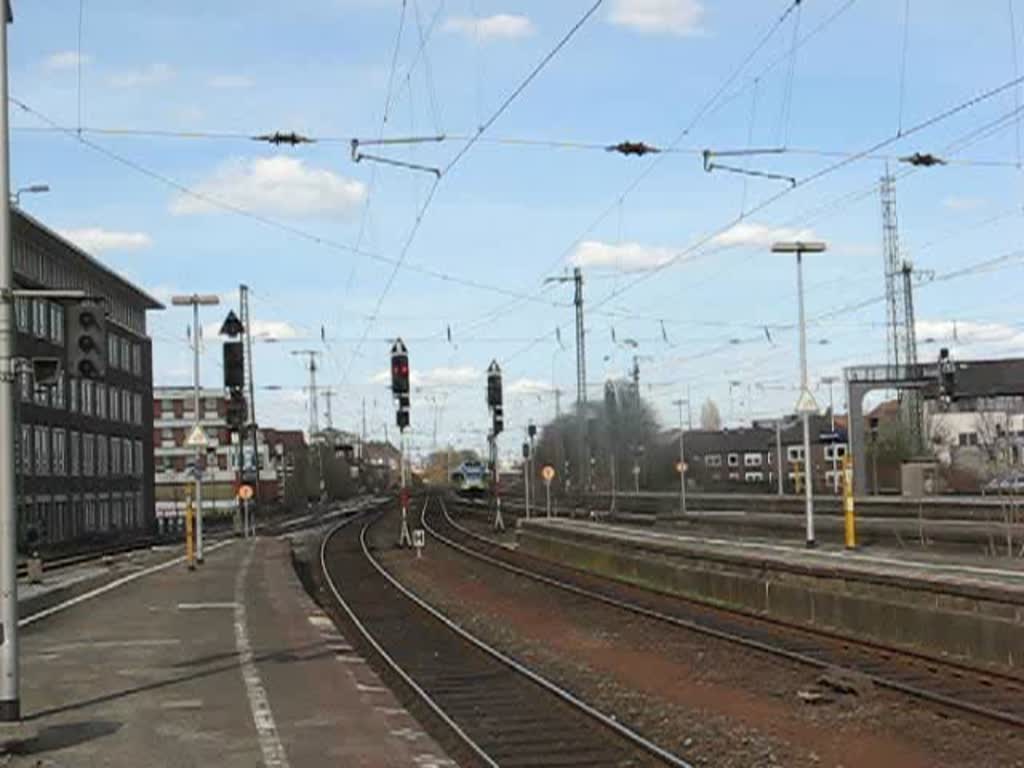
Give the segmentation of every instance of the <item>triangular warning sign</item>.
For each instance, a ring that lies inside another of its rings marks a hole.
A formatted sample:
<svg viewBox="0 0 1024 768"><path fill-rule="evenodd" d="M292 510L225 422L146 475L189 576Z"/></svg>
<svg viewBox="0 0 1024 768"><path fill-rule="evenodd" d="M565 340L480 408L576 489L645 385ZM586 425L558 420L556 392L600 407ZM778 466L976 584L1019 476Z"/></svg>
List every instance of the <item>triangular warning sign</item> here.
<svg viewBox="0 0 1024 768"><path fill-rule="evenodd" d="M208 445L209 441L207 436L200 425L195 425L189 434L185 442L186 445L196 447L204 447Z"/></svg>
<svg viewBox="0 0 1024 768"><path fill-rule="evenodd" d="M813 414L818 412L818 407L813 395L809 390L805 388L798 399L795 410L799 414Z"/></svg>

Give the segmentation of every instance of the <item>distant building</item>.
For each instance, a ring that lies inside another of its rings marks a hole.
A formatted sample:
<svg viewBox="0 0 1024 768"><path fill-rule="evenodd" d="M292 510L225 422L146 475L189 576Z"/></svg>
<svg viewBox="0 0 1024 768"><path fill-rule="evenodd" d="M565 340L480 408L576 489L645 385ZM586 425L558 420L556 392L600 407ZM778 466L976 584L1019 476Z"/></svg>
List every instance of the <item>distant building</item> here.
<svg viewBox="0 0 1024 768"><path fill-rule="evenodd" d="M296 512L306 504L310 491L309 448L302 430L285 430L263 429L260 434L268 449L269 463L278 478L275 502L285 508Z"/></svg>
<svg viewBox="0 0 1024 768"><path fill-rule="evenodd" d="M150 532L154 525L152 442L152 346L146 330L146 311L163 308L158 301L32 217L11 208L15 289L83 290L105 301L108 335L107 373L102 380L86 380L64 373L55 387L36 388L29 365L19 365L16 399L16 451L19 542L24 545L29 537L44 545L65 544L78 539L106 537L126 532ZM22 362L39 356L66 360L66 321L63 303L43 298L17 298L15 304L15 353Z"/></svg>
<svg viewBox="0 0 1024 768"><path fill-rule="evenodd" d="M166 525L180 526L185 514L186 504L194 489L192 470L195 458L195 448L185 443L195 423L194 392L192 387L156 387L153 393L153 438L155 462L156 514ZM209 442L200 462L203 473L203 514L218 516L231 516L237 508L238 460L239 449L226 422L227 398L224 389L201 389L200 394L200 424ZM267 445L262 438L258 440L260 479L258 498L264 501L277 499L279 495L278 476ZM253 467L251 443L242 447L243 466Z"/></svg>
<svg viewBox="0 0 1024 768"><path fill-rule="evenodd" d="M777 488L778 469L776 428L773 421L756 421L749 427L714 430L686 430L684 438L689 483L697 489L708 491L774 492ZM847 449L845 426L838 416L834 433L829 414L811 417L811 470L815 491L832 492L836 486ZM795 416L783 417L780 433L783 459L784 489L787 493L796 493L798 468L801 476L806 472L801 418ZM678 456L679 430L668 430L662 434L659 447L662 463L673 463Z"/></svg>

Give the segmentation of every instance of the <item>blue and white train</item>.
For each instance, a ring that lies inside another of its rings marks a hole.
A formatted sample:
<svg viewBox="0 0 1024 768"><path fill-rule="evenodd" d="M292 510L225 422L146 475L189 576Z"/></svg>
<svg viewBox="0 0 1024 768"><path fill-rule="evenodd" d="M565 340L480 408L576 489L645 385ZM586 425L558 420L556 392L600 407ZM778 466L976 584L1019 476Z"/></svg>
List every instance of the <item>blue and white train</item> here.
<svg viewBox="0 0 1024 768"><path fill-rule="evenodd" d="M474 460L463 461L451 474L450 479L451 486L455 492L461 495L480 495L486 493L488 486L488 473L484 464Z"/></svg>

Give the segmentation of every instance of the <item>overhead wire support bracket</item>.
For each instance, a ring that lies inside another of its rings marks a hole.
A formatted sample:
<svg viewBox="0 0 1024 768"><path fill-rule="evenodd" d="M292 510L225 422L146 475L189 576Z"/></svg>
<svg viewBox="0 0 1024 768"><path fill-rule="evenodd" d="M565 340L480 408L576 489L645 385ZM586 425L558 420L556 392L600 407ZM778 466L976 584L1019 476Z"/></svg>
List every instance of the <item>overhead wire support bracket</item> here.
<svg viewBox="0 0 1024 768"><path fill-rule="evenodd" d="M301 144L307 144L316 143L316 139L301 135L293 131L286 133L278 131L277 132L252 136L252 141L261 141L276 145L287 144L294 146Z"/></svg>
<svg viewBox="0 0 1024 768"><path fill-rule="evenodd" d="M626 156L630 155L641 156L649 154L657 154L663 152L659 148L649 145L642 141L638 142L623 141L617 144L606 146L605 149L608 152L616 152Z"/></svg>
<svg viewBox="0 0 1024 768"><path fill-rule="evenodd" d="M439 168L422 165L371 154L360 152L358 148L362 145L372 145L421 143L429 141L440 142L446 138L442 135L441 136L386 139L362 141L358 139L351 139L351 160L356 163L367 160L384 164L433 174L438 180L443 174Z"/></svg>
<svg viewBox="0 0 1024 768"><path fill-rule="evenodd" d="M704 170L709 173L713 171L718 170L755 177L788 182L792 188L797 186L797 179L791 176L754 170L713 162L712 158L716 157L741 156L767 154L781 154L786 152L786 148L772 148L768 149L753 149L714 151L705 149L702 153Z"/></svg>

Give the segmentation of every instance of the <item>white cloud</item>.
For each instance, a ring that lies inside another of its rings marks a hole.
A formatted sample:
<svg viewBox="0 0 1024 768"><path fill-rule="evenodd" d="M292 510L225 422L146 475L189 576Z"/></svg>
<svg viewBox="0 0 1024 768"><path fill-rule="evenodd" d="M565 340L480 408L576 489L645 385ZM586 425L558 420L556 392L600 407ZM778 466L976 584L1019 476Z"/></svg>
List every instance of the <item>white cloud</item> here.
<svg viewBox="0 0 1024 768"><path fill-rule="evenodd" d="M550 382L526 378L520 378L510 384L506 390L509 395L524 395L549 393L553 390Z"/></svg>
<svg viewBox="0 0 1024 768"><path fill-rule="evenodd" d="M941 206L948 210L962 212L977 210L986 206L988 201L983 198L963 196L948 196L942 200Z"/></svg>
<svg viewBox="0 0 1024 768"><path fill-rule="evenodd" d="M421 371L414 368L410 371L410 382L412 386L428 388L460 387L471 383L480 379L482 375L480 371L470 366L454 367L438 367ZM390 369L386 369L377 373L371 378L371 382L379 384L390 382Z"/></svg>
<svg viewBox="0 0 1024 768"><path fill-rule="evenodd" d="M364 200L367 194L365 183L345 178L325 169L308 167L303 160L282 155L272 157L231 160L193 187L197 193L250 211L269 214L301 216L332 212L348 212ZM176 215L202 214L218 210L216 206L201 199L181 193L171 202L170 211Z"/></svg>
<svg viewBox="0 0 1024 768"><path fill-rule="evenodd" d="M220 74L211 77L208 81L208 85L213 88L224 89L237 89L250 87L254 84L251 79L245 76L230 74Z"/></svg>
<svg viewBox="0 0 1024 768"><path fill-rule="evenodd" d="M629 27L643 33L658 34L669 34L677 36L689 36L701 34L703 30L700 23L704 14L704 8L700 0L615 0L612 7L609 18L613 24Z"/></svg>
<svg viewBox="0 0 1024 768"><path fill-rule="evenodd" d="M918 342L933 341L961 349L977 345L998 345L1000 349L1013 350L1024 349L1024 329L1003 323L946 320L939 321L920 320L915 325Z"/></svg>
<svg viewBox="0 0 1024 768"><path fill-rule="evenodd" d="M814 232L808 229L797 229L782 227L771 227L754 223L741 223L734 226L725 232L716 236L713 240L715 244L725 246L749 246L770 247L773 243L778 241L799 240L808 241L817 239Z"/></svg>
<svg viewBox="0 0 1024 768"><path fill-rule="evenodd" d="M117 88L130 88L162 84L171 80L176 76L173 69L164 63L157 63L139 70L129 70L113 74L107 79L110 86Z"/></svg>
<svg viewBox="0 0 1024 768"><path fill-rule="evenodd" d="M297 329L289 323L281 321L252 320L250 329L252 336L258 338L281 339L292 339L296 338L300 335Z"/></svg>
<svg viewBox="0 0 1024 768"><path fill-rule="evenodd" d="M583 267L606 267L626 271L640 271L657 267L669 263L677 254L672 248L649 246L638 243L623 243L618 245L594 241L583 241L578 245L571 258L572 265Z"/></svg>
<svg viewBox="0 0 1024 768"><path fill-rule="evenodd" d="M58 233L90 254L97 254L112 251L131 251L143 249L152 245L152 240L149 235L139 232L112 231L97 227L88 227L58 230Z"/></svg>
<svg viewBox="0 0 1024 768"><path fill-rule="evenodd" d="M534 35L536 30L532 22L526 15L497 14L487 17L476 18L468 17L452 17L447 19L443 27L445 31L461 34L468 38L482 41L519 39Z"/></svg>
<svg viewBox="0 0 1024 768"><path fill-rule="evenodd" d="M65 71L77 69L80 61L84 65L91 61L91 57L85 54L80 55L77 51L69 50L52 53L45 58L43 64L44 69L51 71Z"/></svg>

